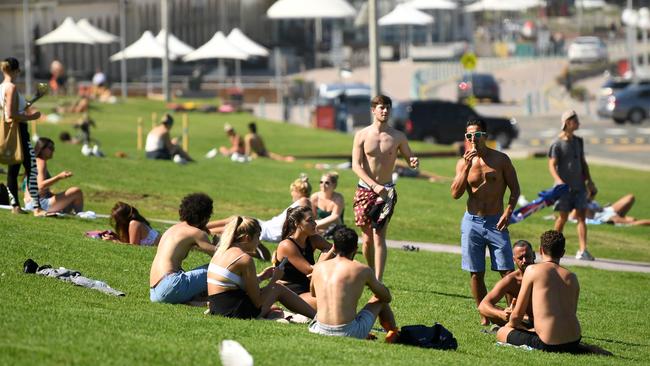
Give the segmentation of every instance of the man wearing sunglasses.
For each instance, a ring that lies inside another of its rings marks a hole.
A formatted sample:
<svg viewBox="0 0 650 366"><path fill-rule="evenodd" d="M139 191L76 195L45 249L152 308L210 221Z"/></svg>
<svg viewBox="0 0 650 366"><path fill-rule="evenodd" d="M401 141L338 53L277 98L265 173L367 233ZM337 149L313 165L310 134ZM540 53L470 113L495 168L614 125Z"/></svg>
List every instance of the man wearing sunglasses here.
<svg viewBox="0 0 650 366"><path fill-rule="evenodd" d="M484 277L485 273L485 250L487 246L490 251L491 265L492 271L499 271L502 277L506 275L514 269L513 256L508 230L509 218L516 205L520 192L516 171L508 156L501 152L486 147L487 134L485 122L478 119L467 121L465 137L470 146L458 162L456 168L456 175L451 186L452 197L457 200L467 191L467 209L461 223L462 270L470 272L470 285L472 294L478 307L487 293ZM506 186L511 192L505 211L503 202ZM489 320L481 314L481 323L488 326Z"/></svg>
<svg viewBox="0 0 650 366"><path fill-rule="evenodd" d="M387 255L386 240L387 227L397 200L397 196L392 179L393 172L399 153L404 157L408 166L414 169L419 166L419 159L413 155L405 135L388 124L392 103L389 97L382 95L377 95L371 101L371 111L373 115L373 123L369 126L356 133L353 144L352 155L352 169L360 177L353 203L355 218L355 224L362 229L363 253L368 265L374 269L377 279L382 280Z"/></svg>

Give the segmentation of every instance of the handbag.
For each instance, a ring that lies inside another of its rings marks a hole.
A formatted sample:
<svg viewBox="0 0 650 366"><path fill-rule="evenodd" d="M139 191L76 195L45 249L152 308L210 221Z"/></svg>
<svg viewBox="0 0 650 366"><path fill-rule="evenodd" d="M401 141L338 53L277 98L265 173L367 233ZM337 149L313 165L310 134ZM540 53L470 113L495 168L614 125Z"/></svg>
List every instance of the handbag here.
<svg viewBox="0 0 650 366"><path fill-rule="evenodd" d="M19 122L15 122L11 123L6 121L5 117L4 108L5 103L3 103L0 119L0 164L10 165L9 166L21 163L23 160L23 152L21 138L20 140Z"/></svg>

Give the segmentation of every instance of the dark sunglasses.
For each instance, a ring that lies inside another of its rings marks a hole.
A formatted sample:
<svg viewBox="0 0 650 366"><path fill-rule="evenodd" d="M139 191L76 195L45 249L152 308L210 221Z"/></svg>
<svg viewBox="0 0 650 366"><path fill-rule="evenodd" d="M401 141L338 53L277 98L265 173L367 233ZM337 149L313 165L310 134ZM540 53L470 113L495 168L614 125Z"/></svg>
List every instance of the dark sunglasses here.
<svg viewBox="0 0 650 366"><path fill-rule="evenodd" d="M332 183L329 181L320 181L320 184L329 185Z"/></svg>
<svg viewBox="0 0 650 366"><path fill-rule="evenodd" d="M473 137L477 139L479 139L482 137L487 136L487 132L478 131L476 132L471 133L467 133L466 132L465 137L467 140L471 140Z"/></svg>

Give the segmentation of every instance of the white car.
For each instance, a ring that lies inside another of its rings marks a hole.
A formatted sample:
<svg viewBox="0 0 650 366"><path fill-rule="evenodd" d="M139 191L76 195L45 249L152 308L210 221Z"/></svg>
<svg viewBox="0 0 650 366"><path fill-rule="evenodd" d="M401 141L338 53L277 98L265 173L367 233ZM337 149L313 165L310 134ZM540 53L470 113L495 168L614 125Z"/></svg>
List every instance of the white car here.
<svg viewBox="0 0 650 366"><path fill-rule="evenodd" d="M568 58L571 63L608 61L608 54L607 47L603 41L600 38L591 36L587 36L585 37L578 37L569 45L567 55L568 53Z"/></svg>

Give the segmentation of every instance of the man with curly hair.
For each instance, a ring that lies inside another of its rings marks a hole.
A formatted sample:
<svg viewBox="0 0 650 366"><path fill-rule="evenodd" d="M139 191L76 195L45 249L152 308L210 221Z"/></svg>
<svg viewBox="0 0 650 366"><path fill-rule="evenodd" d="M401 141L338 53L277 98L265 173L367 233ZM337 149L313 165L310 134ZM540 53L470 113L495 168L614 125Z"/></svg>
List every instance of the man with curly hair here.
<svg viewBox="0 0 650 366"><path fill-rule="evenodd" d="M212 215L213 207L213 200L204 193L193 193L183 198L179 210L180 222L169 228L161 237L150 271L150 298L151 302L175 303L187 303L199 295L206 293L207 289L207 265L185 272L181 267L182 262L187 256L191 249L195 249L212 256L216 250L216 246L210 242L206 225Z"/></svg>

